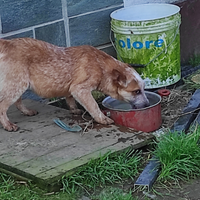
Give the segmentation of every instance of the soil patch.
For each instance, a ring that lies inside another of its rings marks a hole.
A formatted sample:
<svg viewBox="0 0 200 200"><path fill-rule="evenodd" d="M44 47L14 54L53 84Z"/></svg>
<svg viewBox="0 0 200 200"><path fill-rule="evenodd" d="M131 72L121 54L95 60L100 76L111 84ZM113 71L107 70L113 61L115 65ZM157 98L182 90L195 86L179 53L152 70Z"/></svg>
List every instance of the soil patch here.
<svg viewBox="0 0 200 200"><path fill-rule="evenodd" d="M170 129L174 123L179 117L181 114L184 107L186 106L190 99L192 95L192 94L190 91L178 89L171 89L170 92L169 96L166 96L162 97L161 105L162 119L162 128L166 128Z"/></svg>
<svg viewBox="0 0 200 200"><path fill-rule="evenodd" d="M180 185L176 185L170 184L172 185L165 185L155 184L153 190L149 192L145 191L137 191L133 193L133 196L138 198L140 200L148 200L152 199L159 200L200 200L200 192L199 188L200 182L200 178L197 179L189 181L191 182L184 183L180 183Z"/></svg>
<svg viewBox="0 0 200 200"><path fill-rule="evenodd" d="M138 190L133 193L133 196L137 198L143 200L141 199L147 200L145 199L167 200L200 200L200 192L199 187L200 181L200 177L196 178L198 179L191 180L190 182L180 182L180 185L176 185L172 183L166 183L166 185L162 185L159 183L155 183L153 187L153 190L148 193L143 190L140 191ZM177 88L175 89L171 89L170 91L170 95L162 98L161 106L162 108L162 118L163 122L162 124L162 128L170 129L174 123L179 117L181 114L183 109L188 103L192 95L192 92L188 90L181 89L181 88Z"/></svg>

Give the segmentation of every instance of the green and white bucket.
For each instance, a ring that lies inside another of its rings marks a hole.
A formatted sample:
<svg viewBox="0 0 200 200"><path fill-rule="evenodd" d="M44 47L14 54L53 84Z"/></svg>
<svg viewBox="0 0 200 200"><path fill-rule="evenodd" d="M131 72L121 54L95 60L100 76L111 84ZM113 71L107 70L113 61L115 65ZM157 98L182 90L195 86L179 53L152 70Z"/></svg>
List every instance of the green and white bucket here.
<svg viewBox="0 0 200 200"><path fill-rule="evenodd" d="M180 57L180 34L179 29L181 22L181 17L179 13L180 9L178 6L170 4L141 4L117 10L111 13L111 29L114 33L115 43L115 48L117 52L118 59L126 63L144 65L144 68L135 68L145 81L145 88L157 88L173 84L180 80L181 76Z"/></svg>

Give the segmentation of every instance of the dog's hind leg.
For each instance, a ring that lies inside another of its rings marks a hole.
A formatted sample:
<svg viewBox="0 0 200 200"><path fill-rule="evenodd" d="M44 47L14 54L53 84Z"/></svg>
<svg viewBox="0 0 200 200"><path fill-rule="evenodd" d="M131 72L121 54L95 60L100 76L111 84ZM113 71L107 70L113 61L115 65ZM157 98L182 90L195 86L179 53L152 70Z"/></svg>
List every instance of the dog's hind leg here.
<svg viewBox="0 0 200 200"><path fill-rule="evenodd" d="M74 100L73 96L67 96L66 99L68 105L70 109L70 112L75 115L79 115L82 114L82 110L78 109L77 104L76 106L75 98Z"/></svg>
<svg viewBox="0 0 200 200"><path fill-rule="evenodd" d="M18 126L9 121L8 117L7 116L7 111L9 107L17 101L18 107L20 107L20 102L18 102L18 100L25 90L28 89L29 85L28 77L26 75L22 74L18 76L16 76L17 72L13 71L12 70L9 74L6 70L5 72L5 68L2 68L2 71L4 71L4 74L0 74L0 116L0 122L3 126L5 130L10 131L16 131L18 130ZM1 68L1 64L0 66Z"/></svg>
<svg viewBox="0 0 200 200"><path fill-rule="evenodd" d="M15 103L15 104L19 111L20 110L24 115L31 116L38 114L38 112L34 110L28 109L22 102L21 96Z"/></svg>
<svg viewBox="0 0 200 200"><path fill-rule="evenodd" d="M7 116L7 111L9 107L13 104L13 100L7 97L1 101L0 102L0 121L3 126L5 130L10 131L16 131L18 130L18 126L15 124L9 121L8 117ZM22 103L21 96L15 103L16 107L25 115L32 116L37 114L37 111L33 110L31 110L25 107L26 106Z"/></svg>
<svg viewBox="0 0 200 200"><path fill-rule="evenodd" d="M7 116L7 111L9 107L13 104L15 100L8 96L6 98L4 95L4 100L3 98L0 102L0 121L5 130L10 131L16 131L18 130L18 126L15 124L9 121L9 120ZM16 107L25 115L29 115L29 116L37 114L37 112L36 111L27 109L22 103L21 98L21 96L15 103Z"/></svg>
<svg viewBox="0 0 200 200"><path fill-rule="evenodd" d="M9 121L8 117L7 116L7 111L10 105L12 105L12 102L8 102L8 101L4 99L5 100L0 101L0 121L4 129L8 131L16 131L18 130L18 126L15 124Z"/></svg>

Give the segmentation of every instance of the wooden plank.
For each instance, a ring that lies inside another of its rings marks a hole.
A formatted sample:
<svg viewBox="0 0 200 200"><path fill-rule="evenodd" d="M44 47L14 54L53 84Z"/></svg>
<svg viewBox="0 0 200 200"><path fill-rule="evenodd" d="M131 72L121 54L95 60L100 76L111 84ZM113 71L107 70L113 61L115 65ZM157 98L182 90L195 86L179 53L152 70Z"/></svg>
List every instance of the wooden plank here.
<svg viewBox="0 0 200 200"><path fill-rule="evenodd" d="M66 131L60 128L53 122L53 118L50 117L56 113L51 111L48 112L43 114L39 114L36 116L28 117L24 116L16 117L18 119L15 121L19 121L18 125L20 126L20 130L16 132L8 132L4 130L1 127L0 132L0 155L4 154L4 153L10 151L8 150L13 151L12 147L15 148L19 147L20 149L20 143L22 148L23 147L22 143L23 144L25 145L33 143L37 144L39 142L36 140L45 140L47 141L51 139L56 135L63 133L67 132ZM61 118L63 118L70 114L68 114L64 111L56 114L56 117Z"/></svg>
<svg viewBox="0 0 200 200"><path fill-rule="evenodd" d="M96 151L90 153L80 157L72 159L72 160L52 168L46 171L45 166L44 167L44 172L43 169L38 171L42 173L34 174L33 174L31 170L25 170L19 166L15 166L10 169L10 171L12 171L17 174L22 176L33 180L40 184L41 187L51 187L51 185L55 185L60 178L64 175L66 174L70 175L74 173L77 169L79 167L85 164L91 159L95 159L109 151L116 152L123 150L124 150L130 146L130 145L137 149L149 143L149 142L152 138L152 136L146 133L141 133L143 134L139 136L146 137L147 140L142 140L141 138L138 142L138 136L134 136L135 146L134 143L130 141L132 140L126 140L126 142L122 142L122 141L109 146ZM37 167L37 160L36 161L36 165L33 165ZM45 164L47 160L43 160Z"/></svg>
<svg viewBox="0 0 200 200"><path fill-rule="evenodd" d="M45 147L45 148L51 145L54 141L54 137L66 132L65 130L59 129L59 127L55 125L51 125L41 128L31 131L27 130L22 133L11 133L13 134L6 133L7 135L7 139L5 135L5 133L2 138L0 133L1 142L0 147L0 156L3 154L11 152L16 153L21 152L19 151L24 151L25 148L29 148L32 146L38 147L38 151L40 150L39 148L41 147Z"/></svg>
<svg viewBox="0 0 200 200"><path fill-rule="evenodd" d="M148 135L150 134L142 133L143 136L146 137L146 140L138 140L137 136L133 136L135 143L133 141L129 140L128 140L125 142L119 142L103 148L100 150L98 150L89 154L83 155L83 156L70 161L71 162L64 163L59 166L53 168L49 170L36 175L36 177L42 178L43 180L47 180L50 182L54 181L54 178L53 180L52 175L53 173L53 177L62 177L63 173L66 174L70 175L73 171L74 173L74 168L76 168L82 165L87 163L90 159L94 159L100 157L98 156L103 155L109 151L114 152L116 152L124 150L131 146L136 149L146 145L152 140L152 136Z"/></svg>
<svg viewBox="0 0 200 200"><path fill-rule="evenodd" d="M108 150L119 151L125 149L131 145L135 148L138 148L147 144L154 136L149 133L136 132L135 130L120 126L111 125L106 126L95 123L93 128L82 136L80 133L75 133L66 131L57 126L53 121L54 118L61 118L66 124L79 124L84 128L87 122L85 122L81 117L74 117L66 110L32 101L26 101L27 107L38 110L39 114L35 116L29 117L21 115L13 105L9 110L8 114L11 120L20 126L20 130L14 133L5 131L0 126L0 168L23 177L36 181L38 184L47 185L53 185L66 173L73 173L76 168L88 162L92 158L98 158L100 154L105 154Z"/></svg>
<svg viewBox="0 0 200 200"><path fill-rule="evenodd" d="M12 165L15 161L15 165L26 162L28 162L22 165L31 165L35 171L37 167L42 168L41 163L44 162L46 166L50 162L52 166L53 160L48 159L54 157L56 164L59 158L62 159L66 156L66 151L71 156L75 156L80 157L83 153L94 150L102 148L107 145L116 143L121 140L129 138L131 140L134 135L133 132L120 132L115 125L110 127L104 128L97 132L93 130L81 137L80 134L67 132L64 132L58 135L55 135L50 141L45 139L36 140L32 140L32 143L23 140L22 142L18 141L15 145L22 144L22 146L27 143L27 147L21 150L20 155L18 149L14 147L6 156L5 154L0 157L1 161L8 165ZM37 162L34 160L32 164L28 161L36 157L37 158ZM43 161L39 161L41 155L45 155L41 159ZM16 160L11 159L15 155ZM112 131L114 133L107 134ZM70 160L72 157L67 158ZM50 146L52 148L46 148ZM27 169L30 170L32 169Z"/></svg>

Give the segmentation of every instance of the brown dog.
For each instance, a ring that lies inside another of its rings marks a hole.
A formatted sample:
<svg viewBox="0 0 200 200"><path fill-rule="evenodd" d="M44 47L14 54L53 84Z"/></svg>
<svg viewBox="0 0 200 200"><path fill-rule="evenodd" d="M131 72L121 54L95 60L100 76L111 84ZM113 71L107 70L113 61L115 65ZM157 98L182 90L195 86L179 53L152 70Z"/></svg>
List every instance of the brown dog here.
<svg viewBox="0 0 200 200"><path fill-rule="evenodd" d="M114 98L124 100L129 102L137 108L143 107L149 103L144 93L144 82L134 69L99 50L90 46L68 47L70 48L58 47L45 42L29 38L21 38L11 40L0 40L0 121L4 128L9 131L16 131L18 126L10 122L6 113L9 107L14 103L23 114L31 116L37 114L36 111L27 109L22 103L21 96L29 87L36 93L41 96L47 98L65 96L72 113L78 114L81 111L76 108L75 99L86 109L97 122L104 124L110 124L114 121L105 116L100 110L96 102L91 95L91 90L98 90Z"/></svg>

